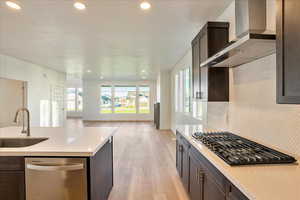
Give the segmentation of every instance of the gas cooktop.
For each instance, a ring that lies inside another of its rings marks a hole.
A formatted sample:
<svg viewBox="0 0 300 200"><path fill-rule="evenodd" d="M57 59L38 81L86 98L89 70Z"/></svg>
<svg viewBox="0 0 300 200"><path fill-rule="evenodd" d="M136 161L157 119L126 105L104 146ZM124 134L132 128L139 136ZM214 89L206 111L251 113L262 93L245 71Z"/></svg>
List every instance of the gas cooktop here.
<svg viewBox="0 0 300 200"><path fill-rule="evenodd" d="M228 132L197 132L192 135L195 139L199 140L228 164L233 166L242 165L265 164L277 164L292 163L297 162L295 158L265 146L244 138Z"/></svg>

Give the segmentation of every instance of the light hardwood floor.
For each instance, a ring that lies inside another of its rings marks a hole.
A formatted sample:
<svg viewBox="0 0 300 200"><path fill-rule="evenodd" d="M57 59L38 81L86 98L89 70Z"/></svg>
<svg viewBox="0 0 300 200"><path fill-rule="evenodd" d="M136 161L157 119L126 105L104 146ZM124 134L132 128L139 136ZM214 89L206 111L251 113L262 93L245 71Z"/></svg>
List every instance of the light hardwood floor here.
<svg viewBox="0 0 300 200"><path fill-rule="evenodd" d="M109 198L109 200L188 200L188 198L176 170L175 161L175 135L170 131L157 131L152 123L140 122L91 122L89 123L84 123L85 126L109 126L118 127L118 131L114 137L114 186ZM69 126L80 126L84 124L78 120L69 120L67 124Z"/></svg>

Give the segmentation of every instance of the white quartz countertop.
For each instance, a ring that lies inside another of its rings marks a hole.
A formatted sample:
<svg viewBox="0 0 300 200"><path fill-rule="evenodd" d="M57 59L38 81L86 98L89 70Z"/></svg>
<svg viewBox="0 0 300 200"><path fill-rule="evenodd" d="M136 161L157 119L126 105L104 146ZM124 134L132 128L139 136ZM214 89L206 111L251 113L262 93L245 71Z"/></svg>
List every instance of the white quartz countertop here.
<svg viewBox="0 0 300 200"><path fill-rule="evenodd" d="M202 126L195 126L187 125L185 126L178 126L177 130L202 154L229 180L245 194L249 199L254 200L300 200L300 166L297 164L263 165L235 166L233 167L227 164L220 158L199 141L192 138L192 134L197 131L208 130ZM299 162L300 158L295 157Z"/></svg>
<svg viewBox="0 0 300 200"><path fill-rule="evenodd" d="M95 127L73 128L55 128L33 127L31 130L31 134L30 138L48 138L48 140L42 142L31 146L18 148L0 148L0 156L61 156L84 157L89 157L94 155L113 135L117 129L116 127ZM0 138L29 138L21 133L21 127L9 127L7 128L0 128Z"/></svg>

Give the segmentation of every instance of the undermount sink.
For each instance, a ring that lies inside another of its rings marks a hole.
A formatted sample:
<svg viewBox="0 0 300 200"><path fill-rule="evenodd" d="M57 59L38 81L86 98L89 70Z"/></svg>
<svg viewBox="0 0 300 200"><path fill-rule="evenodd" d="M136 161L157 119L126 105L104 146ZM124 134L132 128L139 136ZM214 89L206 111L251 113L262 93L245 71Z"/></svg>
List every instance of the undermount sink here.
<svg viewBox="0 0 300 200"><path fill-rule="evenodd" d="M9 148L26 147L31 146L39 143L44 141L48 139L49 138L0 138L0 148Z"/></svg>

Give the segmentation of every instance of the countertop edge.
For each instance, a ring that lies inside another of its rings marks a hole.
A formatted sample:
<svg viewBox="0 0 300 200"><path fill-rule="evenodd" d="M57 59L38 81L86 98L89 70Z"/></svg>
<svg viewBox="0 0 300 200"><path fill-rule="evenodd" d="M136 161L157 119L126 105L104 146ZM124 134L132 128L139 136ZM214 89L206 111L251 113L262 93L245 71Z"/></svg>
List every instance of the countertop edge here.
<svg viewBox="0 0 300 200"><path fill-rule="evenodd" d="M107 134L106 138L97 145L96 148L95 148L90 151L54 151L56 150L50 151L52 150L48 150L42 151L44 150L40 150L32 151L34 150L29 151L18 147L19 151L0 151L0 157L4 157L5 156L9 157L18 156L28 157L30 156L37 157L41 156L40 157L48 156L46 157L93 157L110 139L110 138L114 136L114 135L117 131L117 129L114 129L111 133Z"/></svg>
<svg viewBox="0 0 300 200"><path fill-rule="evenodd" d="M106 145L107 141L109 141L111 137L113 137L115 133L117 130L116 128L113 132L112 130L112 133L108 135L106 139L105 140L104 139L102 143L98 145L94 151L92 152L91 156L94 156L104 145L105 143Z"/></svg>

